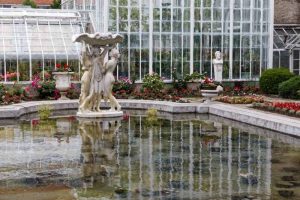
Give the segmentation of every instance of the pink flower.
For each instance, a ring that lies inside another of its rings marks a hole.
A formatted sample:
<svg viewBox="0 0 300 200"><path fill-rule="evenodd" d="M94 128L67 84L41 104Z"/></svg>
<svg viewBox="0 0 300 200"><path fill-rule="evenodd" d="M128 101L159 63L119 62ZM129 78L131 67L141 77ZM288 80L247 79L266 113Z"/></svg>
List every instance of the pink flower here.
<svg viewBox="0 0 300 200"><path fill-rule="evenodd" d="M29 92L30 88L29 86L26 86L25 89L26 92Z"/></svg>

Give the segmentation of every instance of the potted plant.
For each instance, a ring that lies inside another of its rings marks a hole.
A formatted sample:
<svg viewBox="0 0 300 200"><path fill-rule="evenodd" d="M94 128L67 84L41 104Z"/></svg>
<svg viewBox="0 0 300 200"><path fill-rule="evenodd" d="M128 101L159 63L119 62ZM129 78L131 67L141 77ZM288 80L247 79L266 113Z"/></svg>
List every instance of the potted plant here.
<svg viewBox="0 0 300 200"><path fill-rule="evenodd" d="M211 99L211 98L215 97L219 95L219 93L223 91L223 87L218 83L213 81L215 80L206 77L201 81L200 86L200 88L202 96L206 98L206 103L210 101Z"/></svg>
<svg viewBox="0 0 300 200"><path fill-rule="evenodd" d="M58 99L63 100L68 99L66 96L66 94L68 90L71 86L71 77L74 73L68 64L60 65L62 64L56 64L55 71L52 73L54 77L56 85L56 89L57 89L60 91L61 97Z"/></svg>

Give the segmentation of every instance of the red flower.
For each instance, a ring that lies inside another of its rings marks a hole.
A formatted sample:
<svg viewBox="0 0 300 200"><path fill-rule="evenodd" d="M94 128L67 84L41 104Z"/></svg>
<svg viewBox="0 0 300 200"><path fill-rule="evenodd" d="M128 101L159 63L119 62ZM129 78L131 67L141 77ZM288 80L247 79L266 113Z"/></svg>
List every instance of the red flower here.
<svg viewBox="0 0 300 200"><path fill-rule="evenodd" d="M126 121L130 120L129 119L129 115L128 114L124 114L123 116L123 120Z"/></svg>
<svg viewBox="0 0 300 200"><path fill-rule="evenodd" d="M68 119L70 121L75 121L76 119L76 117L74 116L69 116Z"/></svg>
<svg viewBox="0 0 300 200"><path fill-rule="evenodd" d="M239 86L235 86L234 89L236 91L240 91L241 89L241 87Z"/></svg>
<svg viewBox="0 0 300 200"><path fill-rule="evenodd" d="M59 99L61 95L60 94L59 90L55 89L54 92L54 98L55 100Z"/></svg>
<svg viewBox="0 0 300 200"><path fill-rule="evenodd" d="M35 120L37 119L33 120L32 119L31 123L33 126L37 126L39 124L39 120Z"/></svg>
<svg viewBox="0 0 300 200"><path fill-rule="evenodd" d="M61 68L61 64L57 63L56 66L56 68Z"/></svg>

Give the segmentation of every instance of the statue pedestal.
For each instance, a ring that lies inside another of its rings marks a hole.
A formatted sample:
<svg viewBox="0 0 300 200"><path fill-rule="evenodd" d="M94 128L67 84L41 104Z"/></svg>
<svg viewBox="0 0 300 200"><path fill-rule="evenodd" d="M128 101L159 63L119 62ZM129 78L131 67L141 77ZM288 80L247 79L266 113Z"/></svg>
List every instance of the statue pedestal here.
<svg viewBox="0 0 300 200"><path fill-rule="evenodd" d="M76 116L82 118L108 118L119 117L123 116L123 111L113 111L107 110L103 110L100 112L77 112Z"/></svg>

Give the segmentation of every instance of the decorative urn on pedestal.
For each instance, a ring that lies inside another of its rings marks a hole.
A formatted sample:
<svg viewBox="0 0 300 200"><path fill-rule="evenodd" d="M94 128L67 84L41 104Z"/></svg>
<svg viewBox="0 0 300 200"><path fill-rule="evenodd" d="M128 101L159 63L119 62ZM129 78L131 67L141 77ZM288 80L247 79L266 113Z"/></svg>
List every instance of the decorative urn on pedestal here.
<svg viewBox="0 0 300 200"><path fill-rule="evenodd" d="M223 87L215 83L214 82L213 80L206 77L201 83L200 87L202 96L206 98L205 103L206 103L210 102L213 97L217 97L223 90Z"/></svg>
<svg viewBox="0 0 300 200"><path fill-rule="evenodd" d="M56 86L56 90L57 88L60 92L61 96L59 99L60 100L67 100L66 94L68 90L71 86L71 78L74 73L75 72L71 72L70 68L66 63L63 67L59 64L57 64L56 67L56 71L52 72L53 75L55 80Z"/></svg>

